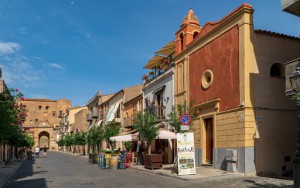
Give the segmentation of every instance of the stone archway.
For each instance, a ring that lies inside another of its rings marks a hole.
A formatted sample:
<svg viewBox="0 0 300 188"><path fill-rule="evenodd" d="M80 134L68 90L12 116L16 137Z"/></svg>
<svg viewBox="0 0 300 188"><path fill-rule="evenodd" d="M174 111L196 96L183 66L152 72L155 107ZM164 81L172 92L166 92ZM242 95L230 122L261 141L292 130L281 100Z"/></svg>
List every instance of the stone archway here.
<svg viewBox="0 0 300 188"><path fill-rule="evenodd" d="M43 147L49 148L50 144L50 134L48 132L44 131L43 131L39 133L39 141L38 141L40 149L41 148L45 148Z"/></svg>

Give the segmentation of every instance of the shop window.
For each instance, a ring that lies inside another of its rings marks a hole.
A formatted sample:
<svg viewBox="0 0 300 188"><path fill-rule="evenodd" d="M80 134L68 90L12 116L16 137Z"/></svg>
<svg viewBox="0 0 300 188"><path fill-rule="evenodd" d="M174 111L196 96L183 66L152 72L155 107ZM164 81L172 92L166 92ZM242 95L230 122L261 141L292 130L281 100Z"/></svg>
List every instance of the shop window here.
<svg viewBox="0 0 300 188"><path fill-rule="evenodd" d="M284 69L283 65L280 64L280 63L276 63L271 66L270 75L272 77L284 77Z"/></svg>

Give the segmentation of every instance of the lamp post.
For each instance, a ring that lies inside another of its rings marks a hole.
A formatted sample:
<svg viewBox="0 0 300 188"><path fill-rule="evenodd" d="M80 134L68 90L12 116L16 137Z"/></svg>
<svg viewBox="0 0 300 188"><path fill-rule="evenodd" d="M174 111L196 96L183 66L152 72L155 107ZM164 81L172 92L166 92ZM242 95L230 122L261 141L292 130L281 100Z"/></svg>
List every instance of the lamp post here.
<svg viewBox="0 0 300 188"><path fill-rule="evenodd" d="M296 150L295 155L293 161L293 166L294 170L293 172L294 188L300 188L300 66L298 65L292 75L289 77L292 89L295 91L295 95L294 96L297 102L297 133Z"/></svg>

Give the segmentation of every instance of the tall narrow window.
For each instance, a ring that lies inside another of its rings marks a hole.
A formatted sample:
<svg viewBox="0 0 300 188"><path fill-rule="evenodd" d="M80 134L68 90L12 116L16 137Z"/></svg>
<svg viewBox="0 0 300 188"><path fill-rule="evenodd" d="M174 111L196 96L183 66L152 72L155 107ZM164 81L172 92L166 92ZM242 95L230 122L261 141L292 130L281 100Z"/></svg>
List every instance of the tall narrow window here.
<svg viewBox="0 0 300 188"><path fill-rule="evenodd" d="M195 39L198 35L199 33L197 31L193 33L193 39Z"/></svg>
<svg viewBox="0 0 300 188"><path fill-rule="evenodd" d="M183 65L181 65L183 64L179 65L178 70L178 92L179 92L183 91L184 87L183 71Z"/></svg>
<svg viewBox="0 0 300 188"><path fill-rule="evenodd" d="M180 49L182 52L183 48L183 33L181 33L180 36Z"/></svg>

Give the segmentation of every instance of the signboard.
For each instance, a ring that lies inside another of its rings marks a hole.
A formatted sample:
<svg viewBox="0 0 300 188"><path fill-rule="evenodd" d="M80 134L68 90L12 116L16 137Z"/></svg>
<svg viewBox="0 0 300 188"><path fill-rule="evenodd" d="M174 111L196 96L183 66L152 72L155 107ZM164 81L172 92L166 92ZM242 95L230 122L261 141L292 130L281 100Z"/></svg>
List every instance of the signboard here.
<svg viewBox="0 0 300 188"><path fill-rule="evenodd" d="M180 116L180 121L182 125L180 126L180 130L183 131L188 131L189 129L189 125L191 121L191 117L187 114L185 114L185 113Z"/></svg>
<svg viewBox="0 0 300 188"><path fill-rule="evenodd" d="M195 159L194 137L194 134L192 133L177 133L177 143L178 167L178 175L183 175L196 174Z"/></svg>
<svg viewBox="0 0 300 188"><path fill-rule="evenodd" d="M181 131L188 131L189 130L189 126L185 126L181 125L180 128Z"/></svg>

